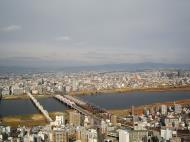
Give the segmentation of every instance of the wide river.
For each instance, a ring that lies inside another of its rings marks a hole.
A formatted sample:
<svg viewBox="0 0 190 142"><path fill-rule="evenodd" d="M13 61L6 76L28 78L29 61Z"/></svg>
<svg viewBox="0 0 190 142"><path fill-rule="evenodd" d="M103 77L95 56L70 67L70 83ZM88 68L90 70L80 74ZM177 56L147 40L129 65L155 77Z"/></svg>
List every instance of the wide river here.
<svg viewBox="0 0 190 142"><path fill-rule="evenodd" d="M173 91L169 92L140 92L120 93L100 94L95 95L83 96L78 97L83 100L107 109L114 109L127 108L133 105L136 106L153 103L158 102L173 101L183 99L190 99L190 91ZM39 113L39 112L35 107L32 102L28 99L25 99L21 100L1 100L0 105L0 116L18 115L23 114L28 114ZM63 111L68 108L63 104L53 98L40 98L42 99L38 99L41 104L44 108L50 112L59 111Z"/></svg>

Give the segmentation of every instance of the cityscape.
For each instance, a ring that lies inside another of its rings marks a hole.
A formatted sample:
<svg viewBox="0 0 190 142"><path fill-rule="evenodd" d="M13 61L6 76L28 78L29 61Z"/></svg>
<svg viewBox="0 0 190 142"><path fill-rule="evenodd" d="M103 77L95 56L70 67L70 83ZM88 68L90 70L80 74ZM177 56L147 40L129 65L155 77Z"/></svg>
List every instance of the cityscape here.
<svg viewBox="0 0 190 142"><path fill-rule="evenodd" d="M22 0L12 1L8 0L2 1L0 3L0 142L190 142L190 46L190 1L168 0L132 0L100 0L34 0L30 1Z"/></svg>
<svg viewBox="0 0 190 142"><path fill-rule="evenodd" d="M20 95L30 91L33 95L37 94L41 95L44 94L48 95L56 93L69 94L82 94L104 92L109 91L125 91L134 89L151 89L170 88L189 87L190 83L190 71L186 70L146 70L148 71L132 72L90 72L68 73L49 73L27 74L18 75L16 74L4 74L0 75L1 94L4 96L15 95Z"/></svg>
<svg viewBox="0 0 190 142"><path fill-rule="evenodd" d="M125 92L134 90L149 91L158 91L164 89L173 89L177 90L183 89L188 91L190 86L190 71L186 70L146 70L148 71L132 72L91 72L69 73L45 73L31 74L1 74L1 95L3 100L20 99L30 99L34 105L44 116L47 125L37 126L20 126L14 127L1 125L1 140L16 141L63 141L72 141L93 142L100 141L111 142L134 141L138 142L155 141L165 141L177 142L182 140L185 141L190 139L190 108L189 101L181 103L173 102L170 104L161 104L150 107L142 106L142 111L135 111L134 105L130 107L128 113L118 115L110 113L110 111L95 105L76 98L76 96L85 95L100 95L103 93L116 92L114 93ZM65 104L69 108L65 113L57 115L51 118L48 112L38 101L38 97L52 97L61 103ZM2 124L4 122L2 118Z"/></svg>

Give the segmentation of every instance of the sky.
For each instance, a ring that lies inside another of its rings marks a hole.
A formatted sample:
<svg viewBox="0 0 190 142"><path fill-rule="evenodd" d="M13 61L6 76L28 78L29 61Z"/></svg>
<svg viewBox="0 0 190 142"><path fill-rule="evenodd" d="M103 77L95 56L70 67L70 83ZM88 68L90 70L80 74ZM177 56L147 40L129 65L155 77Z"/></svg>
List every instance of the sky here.
<svg viewBox="0 0 190 142"><path fill-rule="evenodd" d="M93 65L108 64L131 63L142 63L146 62L178 64L190 64L190 13L190 0L101 0L33 0L29 1L23 0L0 0L0 65L9 66L70 66Z"/></svg>

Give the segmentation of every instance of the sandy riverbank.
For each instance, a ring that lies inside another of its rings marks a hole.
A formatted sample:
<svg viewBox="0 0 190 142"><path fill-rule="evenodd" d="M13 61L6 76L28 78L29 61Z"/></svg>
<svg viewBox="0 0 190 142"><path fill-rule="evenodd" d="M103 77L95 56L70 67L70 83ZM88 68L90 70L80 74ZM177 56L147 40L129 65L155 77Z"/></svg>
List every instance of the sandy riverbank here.
<svg viewBox="0 0 190 142"><path fill-rule="evenodd" d="M13 95L3 96L2 99L5 100L10 100L23 99L30 99L29 96L28 96L25 94L21 95ZM34 94L35 98L49 98L53 96L51 95L35 95Z"/></svg>
<svg viewBox="0 0 190 142"><path fill-rule="evenodd" d="M42 114L30 114L28 115L22 115L8 116L2 117L0 118L1 122L1 124L14 127L19 126L17 125L24 126L30 126L28 127L33 126L44 125L48 124L48 123L45 118ZM62 112L50 112L49 114L52 119L55 120L55 116L58 115L63 115L66 113Z"/></svg>

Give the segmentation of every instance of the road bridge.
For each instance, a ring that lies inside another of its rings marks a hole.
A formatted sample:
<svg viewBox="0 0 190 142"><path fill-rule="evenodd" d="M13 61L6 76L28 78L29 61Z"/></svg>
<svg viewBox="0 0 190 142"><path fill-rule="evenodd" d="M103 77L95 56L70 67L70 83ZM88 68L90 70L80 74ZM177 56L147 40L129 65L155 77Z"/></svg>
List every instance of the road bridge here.
<svg viewBox="0 0 190 142"><path fill-rule="evenodd" d="M32 94L28 92L27 94L30 98L31 100L41 113L44 115L48 122L52 122L53 121L46 110L44 109L42 105L40 105L40 104L35 97L34 98Z"/></svg>

